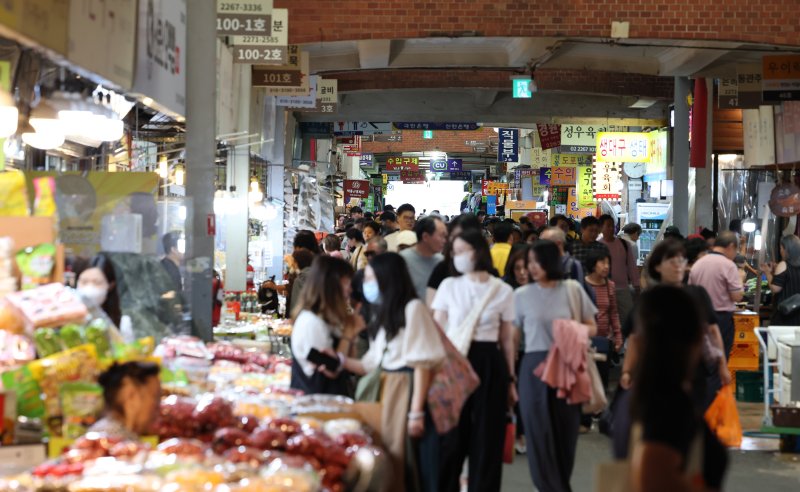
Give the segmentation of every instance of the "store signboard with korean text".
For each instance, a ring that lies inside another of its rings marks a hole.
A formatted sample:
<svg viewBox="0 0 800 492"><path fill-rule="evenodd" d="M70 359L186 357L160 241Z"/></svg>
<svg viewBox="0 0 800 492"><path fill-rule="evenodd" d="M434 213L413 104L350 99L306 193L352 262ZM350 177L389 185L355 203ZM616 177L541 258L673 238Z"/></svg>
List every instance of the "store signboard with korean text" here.
<svg viewBox="0 0 800 492"><path fill-rule="evenodd" d="M739 107L738 96L738 83L736 77L732 78L725 78L719 79L718 96L718 109L730 109Z"/></svg>
<svg viewBox="0 0 800 492"><path fill-rule="evenodd" d="M346 180L344 182L344 196L346 201L352 198L364 199L369 195L370 189L370 185L368 180Z"/></svg>
<svg viewBox="0 0 800 492"><path fill-rule="evenodd" d="M552 169L549 167L539 168L539 183L540 185L549 187L551 185Z"/></svg>
<svg viewBox="0 0 800 492"><path fill-rule="evenodd" d="M596 207L593 205L584 207L580 206L578 193L575 187L571 187L567 189L567 196L566 215L571 218L579 221L586 217L594 215Z"/></svg>
<svg viewBox="0 0 800 492"><path fill-rule="evenodd" d="M537 124L537 130L541 145L541 149L546 150L554 148L559 148L561 145L561 129L559 124Z"/></svg>
<svg viewBox="0 0 800 492"><path fill-rule="evenodd" d="M333 123L333 129L335 134L358 134L365 135L390 134L394 131L392 123L388 122L349 121L338 121Z"/></svg>
<svg viewBox="0 0 800 492"><path fill-rule="evenodd" d="M362 153L359 158L359 166L369 168L373 167L374 161L374 154L370 153Z"/></svg>
<svg viewBox="0 0 800 492"><path fill-rule="evenodd" d="M299 56L299 66L293 65L265 66L254 66L252 70L252 85L255 87L265 87L267 95L282 96L308 95L310 91L309 80L309 55L305 52L301 52ZM318 92L319 90L319 85L322 81L318 81Z"/></svg>
<svg viewBox="0 0 800 492"><path fill-rule="evenodd" d="M634 132L601 132L597 134L596 151L596 160L599 162L648 162L650 158L650 137L648 133Z"/></svg>
<svg viewBox="0 0 800 492"><path fill-rule="evenodd" d="M425 183L425 175L422 171L404 170L400 172L400 180L405 184L421 184Z"/></svg>
<svg viewBox="0 0 800 492"><path fill-rule="evenodd" d="M419 161L417 157L406 157L399 156L387 158L385 169L388 171L419 171Z"/></svg>
<svg viewBox="0 0 800 492"><path fill-rule="evenodd" d="M737 96L739 107L745 109L758 109L762 102L762 64L737 64Z"/></svg>
<svg viewBox="0 0 800 492"><path fill-rule="evenodd" d="M218 36L246 35L256 35L267 36L271 34L272 21L271 17L273 5L273 0L217 0L217 23L216 32Z"/></svg>
<svg viewBox="0 0 800 492"><path fill-rule="evenodd" d="M303 112L330 113L336 113L338 110L338 81L335 79L323 79L319 78L317 82L315 102L314 107L302 107L297 110ZM358 137L360 141L362 135L358 134L352 134Z"/></svg>
<svg viewBox="0 0 800 492"><path fill-rule="evenodd" d="M134 71L136 63L136 38L137 2L133 0L109 0L102 2L90 0L72 0L69 5L69 37L67 58L76 65L91 72L129 91L133 85ZM175 29L166 30L164 25L164 37L175 36Z"/></svg>
<svg viewBox="0 0 800 492"><path fill-rule="evenodd" d="M133 85L133 92L153 99L155 106L160 110L186 116L186 99L185 95L186 79L186 14L187 2L183 0L149 0L139 2L137 37L136 66Z"/></svg>
<svg viewBox="0 0 800 492"><path fill-rule="evenodd" d="M762 60L762 77L763 99L766 102L775 102L800 100L800 55L783 55L781 56L764 56Z"/></svg>
<svg viewBox="0 0 800 492"><path fill-rule="evenodd" d="M619 190L620 178L620 170L617 163L613 162L601 162L599 161L594 164L593 174L594 188L594 197L598 200L618 200L621 198Z"/></svg>
<svg viewBox="0 0 800 492"><path fill-rule="evenodd" d="M479 129L480 127L479 123L469 122L393 122L392 124L396 130L440 130L463 131L473 131Z"/></svg>
<svg viewBox="0 0 800 492"><path fill-rule="evenodd" d="M309 95L303 96L276 96L276 105L280 107L287 107L291 109L315 109L317 106L317 102L318 96L317 87L320 77L315 75L310 77L309 78Z"/></svg>
<svg viewBox="0 0 800 492"><path fill-rule="evenodd" d="M499 128L498 133L499 137L498 148L498 162L518 162L519 158L519 132L517 129L503 128Z"/></svg>
<svg viewBox="0 0 800 492"><path fill-rule="evenodd" d="M68 22L70 14L70 2L66 0L2 0L0 4L0 24L18 33L35 42L38 46L50 49L61 55L66 55L68 51Z"/></svg>
<svg viewBox="0 0 800 492"><path fill-rule="evenodd" d="M591 165L577 167L577 184L576 189L579 208L593 208L595 205L593 183L593 169Z"/></svg>
<svg viewBox="0 0 800 492"><path fill-rule="evenodd" d="M270 64L288 64L288 9L272 9L270 35L249 34L231 37L231 42L234 47L233 51L235 63Z"/></svg>
<svg viewBox="0 0 800 492"><path fill-rule="evenodd" d="M561 135L560 150L563 153L580 154L594 154L596 151L596 137L599 132L616 131L625 131L627 127L618 127L613 125L575 124L562 124L560 130Z"/></svg>
<svg viewBox="0 0 800 492"><path fill-rule="evenodd" d="M550 168L551 173L550 180L550 186L554 187L575 186L577 178L577 166L559 166Z"/></svg>
<svg viewBox="0 0 800 492"><path fill-rule="evenodd" d="M643 178L645 182L657 181L667 179L667 173L669 137L667 130L653 131L649 133L651 143L650 150L650 159L647 161L645 174Z"/></svg>

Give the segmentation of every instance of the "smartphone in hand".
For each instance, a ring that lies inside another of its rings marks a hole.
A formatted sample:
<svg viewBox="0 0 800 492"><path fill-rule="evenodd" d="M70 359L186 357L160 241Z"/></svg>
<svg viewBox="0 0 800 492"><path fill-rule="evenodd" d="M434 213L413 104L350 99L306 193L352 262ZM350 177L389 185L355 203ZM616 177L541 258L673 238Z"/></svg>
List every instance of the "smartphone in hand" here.
<svg viewBox="0 0 800 492"><path fill-rule="evenodd" d="M335 372L339 369L340 363L339 358L331 356L321 352L313 347L307 356L307 360L319 366L324 366L328 371Z"/></svg>

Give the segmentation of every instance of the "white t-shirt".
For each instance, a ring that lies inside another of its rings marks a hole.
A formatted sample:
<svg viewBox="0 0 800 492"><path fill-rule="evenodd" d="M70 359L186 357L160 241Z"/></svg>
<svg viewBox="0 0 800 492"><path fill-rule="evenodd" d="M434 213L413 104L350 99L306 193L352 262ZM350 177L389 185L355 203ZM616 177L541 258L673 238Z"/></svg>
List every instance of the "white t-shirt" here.
<svg viewBox="0 0 800 492"><path fill-rule="evenodd" d="M387 243L387 252L398 252L399 246L404 245L411 246L417 244L417 237L414 231L408 230L403 231L397 231L384 237Z"/></svg>
<svg viewBox="0 0 800 492"><path fill-rule="evenodd" d="M291 338L291 347L292 353L303 371L309 377L313 376L316 369L315 365L307 360L307 356L311 349L314 348L320 351L324 349L335 349L333 346L332 328L322 318L310 311L303 310L298 316L294 323Z"/></svg>
<svg viewBox="0 0 800 492"><path fill-rule="evenodd" d="M361 360L366 371L371 372L380 364L385 370L396 370L408 367L431 367L437 364L445 357L445 353L438 330L428 308L419 300L415 299L407 304L405 310L406 326L399 331L392 340L387 343L385 330L380 329L372 342L368 351Z"/></svg>
<svg viewBox="0 0 800 492"><path fill-rule="evenodd" d="M451 277L444 280L437 291L431 307L435 311L446 311L448 316L446 332L450 338L454 340L454 331L459 329L462 323L474 306L480 304L493 282L500 284L482 312L473 336L473 341L484 342L498 342L501 322L514 320L513 288L498 278L491 276L487 282L472 281L467 275L457 277Z"/></svg>

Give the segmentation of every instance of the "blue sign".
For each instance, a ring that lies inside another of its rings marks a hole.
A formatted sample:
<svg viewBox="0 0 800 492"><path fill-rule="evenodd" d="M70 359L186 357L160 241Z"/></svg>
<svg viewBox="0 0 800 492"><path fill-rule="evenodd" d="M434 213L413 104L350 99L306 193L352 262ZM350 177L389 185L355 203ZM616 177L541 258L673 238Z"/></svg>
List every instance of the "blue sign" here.
<svg viewBox="0 0 800 492"><path fill-rule="evenodd" d="M497 212L497 195L486 195L487 212L486 210L487 215L495 215Z"/></svg>
<svg viewBox="0 0 800 492"><path fill-rule="evenodd" d="M458 171L462 171L463 165L463 160L461 159L447 159L447 171L452 172Z"/></svg>
<svg viewBox="0 0 800 492"><path fill-rule="evenodd" d="M472 131L477 130L481 127L478 123L470 122L393 122L393 126L398 130L449 130Z"/></svg>
<svg viewBox="0 0 800 492"><path fill-rule="evenodd" d="M516 129L500 128L498 131L499 136L498 153L498 162L518 162L519 158L518 154L519 146L519 131Z"/></svg>
<svg viewBox="0 0 800 492"><path fill-rule="evenodd" d="M362 153L359 159L359 163L360 167L373 167L374 158L374 154L370 153Z"/></svg>
<svg viewBox="0 0 800 492"><path fill-rule="evenodd" d="M449 180L467 181L471 181L472 177L472 173L469 171L457 171L449 173Z"/></svg>
<svg viewBox="0 0 800 492"><path fill-rule="evenodd" d="M530 89L531 83L531 78L525 78L523 79L512 79L513 89L513 98L531 98L532 94Z"/></svg>
<svg viewBox="0 0 800 492"><path fill-rule="evenodd" d="M430 166L430 170L433 172L444 172L448 170L448 161L446 160L437 160L435 161L431 161Z"/></svg>

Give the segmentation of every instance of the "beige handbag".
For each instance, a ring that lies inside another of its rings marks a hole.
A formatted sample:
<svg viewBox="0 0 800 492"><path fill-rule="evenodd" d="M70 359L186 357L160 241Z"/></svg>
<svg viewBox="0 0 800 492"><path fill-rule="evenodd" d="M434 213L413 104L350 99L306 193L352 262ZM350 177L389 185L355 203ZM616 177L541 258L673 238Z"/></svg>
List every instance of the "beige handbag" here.
<svg viewBox="0 0 800 492"><path fill-rule="evenodd" d="M590 347L586 354L586 366L591 382L591 399L582 405L582 413L592 415L600 413L606 408L608 402L604 387L595 358L596 351ZM579 283L573 280L566 280L566 286L570 308L573 320L582 323L581 287Z"/></svg>

